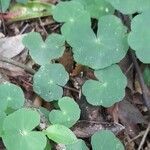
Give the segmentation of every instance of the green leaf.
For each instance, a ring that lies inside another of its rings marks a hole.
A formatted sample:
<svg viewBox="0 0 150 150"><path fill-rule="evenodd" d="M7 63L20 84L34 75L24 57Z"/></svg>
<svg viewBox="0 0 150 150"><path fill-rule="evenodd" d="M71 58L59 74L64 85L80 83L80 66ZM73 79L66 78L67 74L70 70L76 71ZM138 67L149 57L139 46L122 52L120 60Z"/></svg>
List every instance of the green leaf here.
<svg viewBox="0 0 150 150"><path fill-rule="evenodd" d="M80 139L77 139L79 140L75 143L68 145L66 145L66 150L89 150L84 141Z"/></svg>
<svg viewBox="0 0 150 150"><path fill-rule="evenodd" d="M61 29L62 32L65 36L66 34L71 32L71 26L74 26L74 24L77 20L77 22L80 21L80 17L86 15L89 17L88 19L89 19L88 21L90 22L90 17L88 12L86 11L85 10L82 4L76 1L68 1L66 2L62 2L58 3L54 8L53 6L53 12L52 10L53 18L58 22L63 22L64 24ZM86 16L84 17L88 18ZM88 24L87 21L86 23Z"/></svg>
<svg viewBox="0 0 150 150"><path fill-rule="evenodd" d="M7 115L3 112L0 112L0 138L2 136L3 132L3 123L6 116Z"/></svg>
<svg viewBox="0 0 150 150"><path fill-rule="evenodd" d="M24 105L25 97L24 99L24 94L21 88L13 84L6 82L7 83L0 84L0 111L5 111L7 107L9 107L13 109L17 109L22 107Z"/></svg>
<svg viewBox="0 0 150 150"><path fill-rule="evenodd" d="M91 17L93 18L97 18L98 19L103 16L106 15L112 14L114 13L114 9L109 3L104 0L74 0L79 2L84 5L85 10L89 12Z"/></svg>
<svg viewBox="0 0 150 150"><path fill-rule="evenodd" d="M121 12L125 14L132 14L136 12L140 12L150 9L150 1L148 0L105 0L111 3L109 4L112 4L112 6Z"/></svg>
<svg viewBox="0 0 150 150"><path fill-rule="evenodd" d="M10 2L12 0L0 0L0 13L1 11L4 12L9 8Z"/></svg>
<svg viewBox="0 0 150 150"><path fill-rule="evenodd" d="M29 150L33 149L38 150L42 150L45 148L46 144L46 138L44 134L42 132L32 131L40 122L40 117L38 113L37 112L30 109L28 109L22 108L24 109L20 109L6 117L4 121L3 126L4 134L2 138L5 145L8 150Z"/></svg>
<svg viewBox="0 0 150 150"><path fill-rule="evenodd" d="M43 65L49 62L53 59L55 59L61 57L63 55L65 48L64 43L65 45L65 41L62 35L53 33L54 34L49 35L45 41L44 43L40 34L36 32L32 32L28 34L23 38L23 43L29 50L31 56L35 62L41 65Z"/></svg>
<svg viewBox="0 0 150 150"><path fill-rule="evenodd" d="M69 45L73 48L74 58L76 62L83 65L88 66L94 69L99 69L104 68L111 65L112 64L117 63L125 56L128 49L127 38L127 30L125 26L124 27L120 19L112 15L108 15L104 16L99 19L97 36L91 27L91 19L89 14L83 8L83 6L79 3L75 1L70 1L68 2L62 2L57 5L56 6L53 11L54 19L59 22L64 22L64 24L61 29L61 31ZM79 36L79 32L80 34L80 39Z"/></svg>
<svg viewBox="0 0 150 150"><path fill-rule="evenodd" d="M76 1L71 1L67 2L60 2L54 7L53 8L53 12L52 10L53 17L56 21L61 22L74 23L72 22L85 12L84 8L82 4Z"/></svg>
<svg viewBox="0 0 150 150"><path fill-rule="evenodd" d="M128 42L130 46L134 51L135 49L136 54L140 61L142 61L144 63L150 63L150 32L149 28L150 24L149 15L150 17L150 10L149 12L145 12L139 15L138 15L132 19L131 26L131 31L128 37Z"/></svg>
<svg viewBox="0 0 150 150"><path fill-rule="evenodd" d="M9 13L12 14L14 14L10 16L9 21L17 21L36 18L47 16L51 16L52 14L52 9L53 5L49 3L46 3L38 1L29 1L29 2L25 4L17 3L16 3L10 7L10 9Z"/></svg>
<svg viewBox="0 0 150 150"><path fill-rule="evenodd" d="M68 30L64 27L62 27L62 32L65 37L66 37L67 41L73 48L74 58L76 62L83 65L88 66L94 69L99 69L104 68L110 66L110 65L118 62L125 56L128 49L126 30L126 29L122 24L119 18L110 15L101 17L98 24L98 29L97 34L96 36L94 32L91 28L90 18L86 14L79 18L81 19L75 21L73 25L69 28L71 32L65 31ZM77 33L80 33L80 37L79 39L79 34Z"/></svg>
<svg viewBox="0 0 150 150"><path fill-rule="evenodd" d="M109 67L104 69L95 71L94 73L98 81L94 80L87 80L83 86L82 89L84 95L85 95L88 102L93 105L101 105L105 107L109 107L113 105L113 104L122 100L125 95L125 88L127 84L127 80L125 76L122 72L118 65L113 65Z"/></svg>
<svg viewBox="0 0 150 150"><path fill-rule="evenodd" d="M124 146L123 145L117 137L116 139L116 137L111 131L107 130L102 130L97 132L92 136L91 140L92 148L94 150L124 150Z"/></svg>
<svg viewBox="0 0 150 150"><path fill-rule="evenodd" d="M65 145L71 144L78 141L77 140L77 139L73 132L68 128L62 125L56 124L54 125L52 125L47 128L45 132L49 139L53 140L54 142L62 144L67 144Z"/></svg>
<svg viewBox="0 0 150 150"><path fill-rule="evenodd" d="M46 146L44 150L52 150L52 148L50 142L48 141Z"/></svg>
<svg viewBox="0 0 150 150"><path fill-rule="evenodd" d="M60 110L52 110L49 115L49 119L52 124L61 124L68 127L72 127L77 121L80 117L80 109L78 105L74 100L74 99L68 97L64 97L60 99L59 98L58 104L60 108Z"/></svg>
<svg viewBox="0 0 150 150"><path fill-rule="evenodd" d="M60 64L48 64L41 66L41 67L35 75L34 74L33 81L34 81L33 86L34 91L39 95L45 100L47 101L51 101L56 100L62 97L63 93L63 91L62 87L66 84L69 79L69 76L64 67Z"/></svg>
<svg viewBox="0 0 150 150"><path fill-rule="evenodd" d="M150 66L146 66L144 69L143 75L145 83L149 86L150 86Z"/></svg>

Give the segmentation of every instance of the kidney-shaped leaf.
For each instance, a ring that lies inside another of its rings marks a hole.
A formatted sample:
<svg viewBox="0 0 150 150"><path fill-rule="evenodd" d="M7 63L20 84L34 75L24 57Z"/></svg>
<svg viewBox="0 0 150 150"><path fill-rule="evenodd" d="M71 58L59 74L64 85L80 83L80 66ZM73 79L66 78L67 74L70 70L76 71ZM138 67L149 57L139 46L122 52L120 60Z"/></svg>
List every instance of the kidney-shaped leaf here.
<svg viewBox="0 0 150 150"><path fill-rule="evenodd" d="M150 11L148 12L146 12L136 16L137 17L134 17L131 23L131 31L128 38L128 42L132 49L136 51L136 54L139 59L144 63L150 63L150 56L149 58L150 54L150 29L149 31L150 21L149 17L150 15Z"/></svg>
<svg viewBox="0 0 150 150"><path fill-rule="evenodd" d="M83 86L82 89L84 95L85 95L88 102L93 105L101 105L105 107L109 107L113 105L115 103L123 99L123 98L125 94L125 88L127 84L127 80L125 76L122 72L118 65L113 65L104 69L95 71L94 73L98 80L99 81L93 80L87 80Z"/></svg>
<svg viewBox="0 0 150 150"><path fill-rule="evenodd" d="M96 18L98 19L102 16L110 14L113 14L114 13L114 9L111 5L111 4L104 0L74 0L80 2L82 5L83 3L83 5L86 11L87 10L90 14L90 15L92 18Z"/></svg>
<svg viewBox="0 0 150 150"><path fill-rule="evenodd" d="M78 139L78 141L72 144L66 145L66 150L89 150L84 141L80 139Z"/></svg>
<svg viewBox="0 0 150 150"><path fill-rule="evenodd" d="M73 26L71 26L71 32L70 32L66 34L66 28L62 28L62 32L66 38L68 43L73 47L74 57L75 61L79 63L80 64L88 66L94 69L99 69L104 68L120 61L125 55L128 49L126 30L126 29L122 24L120 20L116 17L111 15L101 17L98 24L98 28L97 35L95 35L95 34L91 28L91 25L89 16L85 14L85 15L81 16L80 19L75 21ZM79 34L80 32L80 36L79 38Z"/></svg>
<svg viewBox="0 0 150 150"><path fill-rule="evenodd" d="M6 82L1 84L0 85L0 111L5 111L7 107L9 107L15 109L21 108L24 104L24 99L25 101L24 94L21 88L13 84Z"/></svg>
<svg viewBox="0 0 150 150"><path fill-rule="evenodd" d="M65 41L63 36L62 35L53 33L54 34L49 35L45 41L45 43L43 40L40 34L36 32L32 32L28 34L23 38L23 43L29 50L29 52L34 61L40 65L43 65L49 62L53 59L54 59L58 58L62 56L65 49L64 45Z"/></svg>
<svg viewBox="0 0 150 150"><path fill-rule="evenodd" d="M114 8L115 8L121 12L125 14L132 14L136 12L140 12L150 9L150 1L148 0L105 0L111 3Z"/></svg>
<svg viewBox="0 0 150 150"><path fill-rule="evenodd" d="M40 116L36 111L28 109L23 108L23 109L18 110L15 112L6 117L3 124L3 128L4 134L2 137L4 143L7 149L12 150L28 150L33 149L38 150L42 150L45 148L46 144L46 138L44 134L42 132L32 131L40 122Z"/></svg>
<svg viewBox="0 0 150 150"><path fill-rule="evenodd" d="M63 93L62 85L63 87L67 82L69 80L69 76L64 67L60 64L48 64L41 66L41 67L35 75L34 74L33 81L34 81L33 86L34 91L39 95L45 100L47 101L51 101L56 100L62 97Z"/></svg>
<svg viewBox="0 0 150 150"><path fill-rule="evenodd" d="M60 110L52 110L49 115L49 119L52 124L60 124L64 125L68 127L72 127L77 121L80 117L80 109L78 105L74 100L74 99L68 97L65 97L61 98L58 102L58 104L60 108Z"/></svg>
<svg viewBox="0 0 150 150"><path fill-rule="evenodd" d="M68 128L62 125L56 124L54 125L52 125L47 128L45 132L49 139L50 139L57 143L64 144L69 145L67 144L72 144L78 141L77 140L77 139L74 133Z"/></svg>
<svg viewBox="0 0 150 150"><path fill-rule="evenodd" d="M92 136L91 140L92 148L94 150L124 150L124 146L123 145L117 137L116 139L116 137L111 131L107 130L102 130L97 132Z"/></svg>

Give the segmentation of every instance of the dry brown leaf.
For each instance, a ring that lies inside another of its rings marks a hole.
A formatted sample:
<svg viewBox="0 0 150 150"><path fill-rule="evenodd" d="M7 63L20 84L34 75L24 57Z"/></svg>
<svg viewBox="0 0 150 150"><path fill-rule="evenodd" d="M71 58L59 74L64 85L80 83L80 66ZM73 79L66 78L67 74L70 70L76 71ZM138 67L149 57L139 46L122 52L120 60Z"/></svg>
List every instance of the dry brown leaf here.
<svg viewBox="0 0 150 150"><path fill-rule="evenodd" d="M128 124L135 124L142 123L146 123L146 119L145 121L144 117L138 109L139 108L137 108L128 101L126 100L124 100L118 103L118 113L119 119Z"/></svg>
<svg viewBox="0 0 150 150"><path fill-rule="evenodd" d="M117 134L124 129L124 128L125 127L120 124L114 123L100 122L88 121L84 121L80 120L82 121L77 122L72 129L72 130L75 134L77 137L82 138L87 138L91 137L94 133L100 130L101 130L105 129L110 130L116 134Z"/></svg>

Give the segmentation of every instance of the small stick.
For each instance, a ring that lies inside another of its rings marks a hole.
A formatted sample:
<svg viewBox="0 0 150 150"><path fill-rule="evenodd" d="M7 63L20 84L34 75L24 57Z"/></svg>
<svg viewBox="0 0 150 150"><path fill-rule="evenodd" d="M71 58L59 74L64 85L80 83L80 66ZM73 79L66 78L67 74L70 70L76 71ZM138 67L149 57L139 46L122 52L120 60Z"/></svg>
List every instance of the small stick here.
<svg viewBox="0 0 150 150"><path fill-rule="evenodd" d="M128 143L130 143L143 136L145 133L143 130L142 132L141 132L136 136L129 141Z"/></svg>
<svg viewBox="0 0 150 150"><path fill-rule="evenodd" d="M142 139L140 144L138 148L138 150L141 150L143 145L145 142L147 136L150 130L150 123L149 123L147 128Z"/></svg>
<svg viewBox="0 0 150 150"><path fill-rule="evenodd" d="M8 63L21 68L25 70L27 72L33 75L33 73L34 75L36 71L33 69L21 63L20 63L8 58L0 56L0 61L3 62Z"/></svg>
<svg viewBox="0 0 150 150"><path fill-rule="evenodd" d="M135 55L131 49L130 51L131 57L134 65L137 72L138 78L139 76L139 81L142 91L143 95L143 99L146 106L147 106L148 110L150 110L150 97L148 96L148 92L149 92L148 88L144 81L143 76L138 63L137 61L137 57L136 59Z"/></svg>
<svg viewBox="0 0 150 150"><path fill-rule="evenodd" d="M74 92L78 93L80 92L76 89L71 87L58 85L59 86L65 89L67 89Z"/></svg>

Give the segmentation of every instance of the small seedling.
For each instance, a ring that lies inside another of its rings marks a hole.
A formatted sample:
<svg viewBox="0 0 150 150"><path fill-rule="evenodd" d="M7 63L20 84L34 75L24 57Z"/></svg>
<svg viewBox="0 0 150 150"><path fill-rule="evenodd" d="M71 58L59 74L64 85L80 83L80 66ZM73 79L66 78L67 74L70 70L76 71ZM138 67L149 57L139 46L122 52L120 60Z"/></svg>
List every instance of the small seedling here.
<svg viewBox="0 0 150 150"><path fill-rule="evenodd" d="M62 35L58 34L53 34L49 35L45 41L45 43L43 40L40 34L36 32L32 32L28 34L23 38L23 43L29 50L30 55L37 64L42 65L49 63L54 59L61 57L63 55L65 48L64 46L65 42L64 37Z"/></svg>
<svg viewBox="0 0 150 150"><path fill-rule="evenodd" d="M82 90L84 95L85 95L88 102L93 105L101 105L105 107L109 107L113 105L113 104L122 100L125 95L125 88L127 84L127 82L126 78L119 67L120 66L114 65L107 68L100 70L95 71L94 73L98 81L92 80L87 80L83 86Z"/></svg>
<svg viewBox="0 0 150 150"><path fill-rule="evenodd" d="M60 124L64 125L68 127L72 127L77 121L80 117L80 109L78 105L74 100L74 99L68 97L64 97L60 99L59 98L58 105L60 109L61 110L52 110L49 115L49 119L52 124Z"/></svg>
<svg viewBox="0 0 150 150"><path fill-rule="evenodd" d="M63 90L62 87L66 84L69 79L69 76L64 67L60 64L48 64L41 66L41 67L35 75L34 74L33 81L34 81L33 86L34 91L45 100L47 101L51 101L60 99L61 98L63 94Z"/></svg>
<svg viewBox="0 0 150 150"><path fill-rule="evenodd" d="M36 111L24 108L22 108L11 114L6 117L3 123L3 133L2 137L3 141L6 146L8 150L28 150L32 148L37 150L41 150L45 148L46 144L46 139L45 135L41 132L36 131L32 131L35 127L39 125L40 121L40 116Z"/></svg>

